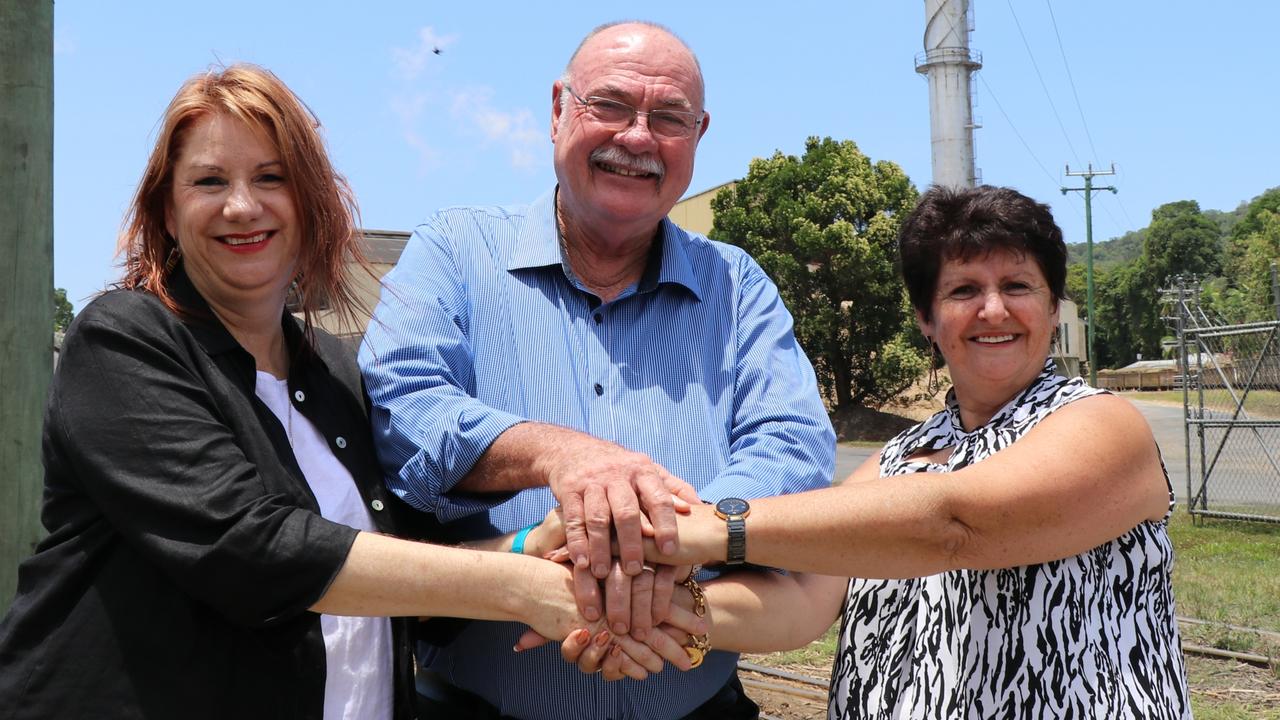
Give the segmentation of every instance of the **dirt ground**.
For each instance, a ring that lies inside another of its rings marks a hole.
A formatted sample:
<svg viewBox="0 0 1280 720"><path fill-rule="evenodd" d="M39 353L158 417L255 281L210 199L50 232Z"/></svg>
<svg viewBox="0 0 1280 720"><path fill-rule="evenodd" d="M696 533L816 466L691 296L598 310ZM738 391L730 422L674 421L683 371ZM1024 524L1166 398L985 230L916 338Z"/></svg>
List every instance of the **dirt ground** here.
<svg viewBox="0 0 1280 720"><path fill-rule="evenodd" d="M1280 668L1265 668L1237 662L1187 655L1189 683L1196 717L1223 718L1259 718L1265 720L1280 720ZM821 720L826 718L826 690L824 686L808 684L751 672L739 672L747 693L761 706L762 720ZM829 676L829 668L798 665L782 665L771 660L772 655L753 655L742 658L749 662L801 675L825 682Z"/></svg>
<svg viewBox="0 0 1280 720"><path fill-rule="evenodd" d="M937 385L931 385L926 377L901 394L900 399L889 404L880 410L857 407L833 413L831 419L839 441L861 441L884 442L903 430L932 415L943 408L946 390L951 386L948 371L944 368L938 371Z"/></svg>

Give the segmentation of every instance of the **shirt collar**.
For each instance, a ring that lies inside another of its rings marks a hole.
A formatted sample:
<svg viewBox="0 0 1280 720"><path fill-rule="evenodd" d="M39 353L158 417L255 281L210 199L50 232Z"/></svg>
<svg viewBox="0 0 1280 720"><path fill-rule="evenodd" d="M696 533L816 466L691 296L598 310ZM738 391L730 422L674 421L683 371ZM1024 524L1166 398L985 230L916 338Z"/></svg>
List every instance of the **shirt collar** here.
<svg viewBox="0 0 1280 720"><path fill-rule="evenodd" d="M1018 393L997 411L983 427L1000 427L1008 424L1023 406L1028 395L1040 391L1043 387L1062 382L1052 358L1047 358L1041 372L1028 386ZM953 387L946 395L946 411L949 416L951 428L956 438L962 438L970 433L964 431L959 408ZM982 428L975 428L974 433Z"/></svg>
<svg viewBox="0 0 1280 720"><path fill-rule="evenodd" d="M524 224L519 233L517 244L507 265L508 271L561 265L567 277L572 277L571 269L563 255L555 209L556 188L553 188L529 206ZM664 216L659 225L660 232L654 249L661 251L651 253L637 288L638 292L650 291L665 283L684 287L700 300L701 288L687 253L688 234Z"/></svg>

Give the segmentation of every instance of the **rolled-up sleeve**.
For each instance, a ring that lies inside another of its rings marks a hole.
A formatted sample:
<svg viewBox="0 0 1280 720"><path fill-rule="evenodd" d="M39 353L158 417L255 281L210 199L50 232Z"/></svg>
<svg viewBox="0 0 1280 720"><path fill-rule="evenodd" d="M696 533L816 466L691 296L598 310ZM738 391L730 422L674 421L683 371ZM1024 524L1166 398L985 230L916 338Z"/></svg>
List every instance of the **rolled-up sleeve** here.
<svg viewBox="0 0 1280 720"><path fill-rule="evenodd" d="M502 432L525 419L491 407L477 399L474 356L465 286L444 220L437 217L416 229L395 268L384 278L380 300L358 355L372 407L371 417L378 453L390 488L409 504L447 521L486 510L509 498L509 494L470 495L450 492Z"/></svg>
<svg viewBox="0 0 1280 720"><path fill-rule="evenodd" d="M742 281L738 290L735 341L736 353L733 415L728 464L699 494L712 501L728 496L754 498L828 487L834 471L835 437L828 415L819 395L813 368L794 337L792 319L772 282L752 259L742 256Z"/></svg>
<svg viewBox="0 0 1280 720"><path fill-rule="evenodd" d="M272 625L308 610L324 593L344 563L357 531L324 519L284 495L268 491L262 472L285 472L284 467L263 468L250 461L209 388L209 379L193 369L193 352L160 329L158 302L138 300L139 293L120 293L87 309L65 341L50 402L46 436L47 505L83 494L108 527L182 589L237 624L255 627Z"/></svg>

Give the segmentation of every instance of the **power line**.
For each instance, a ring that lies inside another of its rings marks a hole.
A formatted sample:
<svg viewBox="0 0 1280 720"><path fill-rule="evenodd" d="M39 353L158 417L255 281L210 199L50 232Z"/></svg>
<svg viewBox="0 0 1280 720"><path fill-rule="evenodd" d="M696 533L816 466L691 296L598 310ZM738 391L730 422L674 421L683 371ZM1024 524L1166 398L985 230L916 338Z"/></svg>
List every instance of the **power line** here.
<svg viewBox="0 0 1280 720"><path fill-rule="evenodd" d="M1011 1L1007 0L1009 9L1032 64L1038 79L1065 140L1078 166L1079 162L1078 155L1070 139L1064 124L1056 108L1043 77L1036 62L1034 55L1023 31Z"/></svg>
<svg viewBox="0 0 1280 720"><path fill-rule="evenodd" d="M1024 148L1049 180L1055 185L1060 184L1058 180L1046 167L1040 160L1023 137L1005 110L994 92L981 73L977 73L980 80L1011 129Z"/></svg>
<svg viewBox="0 0 1280 720"><path fill-rule="evenodd" d="M1095 147L1070 68L1053 11L1049 0L1045 0L1060 52L1072 92L1089 144L1092 154L1092 159L1096 162L1099 157Z"/></svg>

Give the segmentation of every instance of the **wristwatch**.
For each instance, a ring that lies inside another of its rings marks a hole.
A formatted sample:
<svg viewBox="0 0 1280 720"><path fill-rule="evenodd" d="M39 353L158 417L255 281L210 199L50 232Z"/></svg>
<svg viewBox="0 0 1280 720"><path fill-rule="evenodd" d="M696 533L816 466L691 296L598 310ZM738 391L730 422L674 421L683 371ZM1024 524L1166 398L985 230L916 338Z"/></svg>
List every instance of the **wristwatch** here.
<svg viewBox="0 0 1280 720"><path fill-rule="evenodd" d="M733 497L720 500L715 507L715 514L726 521L728 533L726 564L730 566L742 565L745 561L746 555L746 536L745 519L750 513L750 504L745 500L740 498Z"/></svg>

